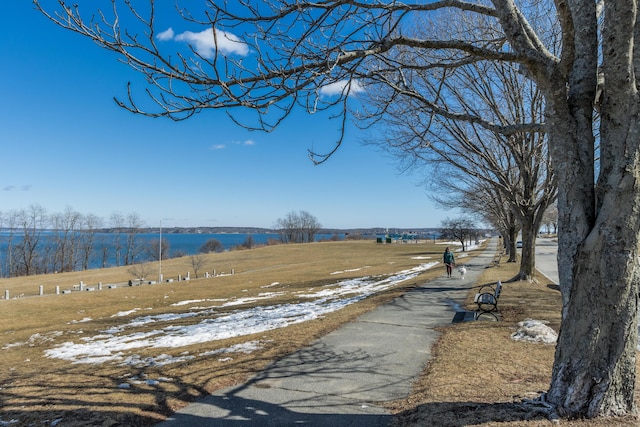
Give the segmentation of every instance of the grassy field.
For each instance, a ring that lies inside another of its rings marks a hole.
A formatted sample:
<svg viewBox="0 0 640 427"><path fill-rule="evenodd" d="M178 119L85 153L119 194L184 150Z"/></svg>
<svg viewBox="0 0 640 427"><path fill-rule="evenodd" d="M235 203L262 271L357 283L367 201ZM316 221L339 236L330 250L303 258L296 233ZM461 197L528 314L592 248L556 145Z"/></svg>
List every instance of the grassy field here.
<svg viewBox="0 0 640 427"><path fill-rule="evenodd" d="M371 241L347 241L294 245L280 245L208 255L201 273L216 271L217 277L195 279L191 270L191 280L177 282L108 289L107 284L125 283L133 277L126 267L4 280L0 280L0 291L8 290L11 299L0 301L2 326L0 330L0 423L16 420L18 425L34 425L61 420L63 426L88 425L151 425L196 398L222 387L241 382L273 360L295 350L434 275L442 273L441 268L430 270L358 302L308 321L248 335L194 343L172 348L136 347L135 334L153 339L159 329L184 328L254 309L266 310L270 307L293 307L312 300L307 294L336 288L336 281L367 276L383 278L440 258L443 247L432 243L416 244L377 244ZM114 338L98 338L108 333L124 341L129 340L133 348L108 352L113 359L98 363L80 363L47 356L52 349L59 349L70 343L76 348L102 342L106 347L114 344ZM165 279L183 277L192 269L189 257L163 261L162 271ZM89 288L103 282L103 290L55 294L55 288L70 289L81 281ZM215 353L249 342L257 343L260 349L252 352ZM149 265L152 279L158 277L158 264ZM45 296L37 296L42 285Z"/></svg>
<svg viewBox="0 0 640 427"><path fill-rule="evenodd" d="M218 388L242 382L273 360L304 346L367 311L442 273L441 265L317 318L247 335L199 342L170 348L137 347L133 336L153 338L158 330L188 327L229 315L274 307L292 307L313 300L309 295L338 288L337 282L345 279L386 278L441 258L443 247L432 243L379 245L370 241L355 241L273 246L208 255L202 273L215 271L220 276L195 280L189 258L162 261L164 279L183 277L191 270L191 281L106 289L109 283L126 283L132 276L125 267L0 281L0 291L23 297L0 301L2 325L0 329L0 425L15 419L15 425L114 426L148 426L160 421L173 411ZM554 346L513 341L510 337L519 321L529 318L547 321L551 327L558 331L560 300L558 289L542 280L536 283L505 283L500 301L501 322L473 322L446 326L434 351L435 356L406 399L388 403L399 426L546 426L552 423L530 407L519 405L525 399L532 399L548 388ZM103 338L107 331L123 341L130 340L132 348L110 352L113 359L97 363L79 363L48 356L50 351L74 342L75 348L97 342L112 345L114 338ZM516 274L516 264L502 264L486 269L479 284L508 280ZM68 289L82 280L88 288L103 282L103 290L55 295L55 288ZM595 427L615 425L607 421L561 421L561 425ZM257 344L257 351L227 351L248 342ZM638 425L637 419L616 420L616 425ZM157 277L158 266L152 264L150 277ZM470 309L475 289L470 290L467 303ZM37 296L41 284L46 295Z"/></svg>

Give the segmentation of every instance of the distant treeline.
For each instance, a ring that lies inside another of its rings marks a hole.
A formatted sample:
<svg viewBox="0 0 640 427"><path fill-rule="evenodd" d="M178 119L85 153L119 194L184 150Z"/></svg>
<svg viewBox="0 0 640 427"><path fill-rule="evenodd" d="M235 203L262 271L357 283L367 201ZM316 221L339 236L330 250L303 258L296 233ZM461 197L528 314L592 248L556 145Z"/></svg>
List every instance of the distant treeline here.
<svg viewBox="0 0 640 427"><path fill-rule="evenodd" d="M141 234L160 234L160 227L145 227L141 217L136 213L122 214L117 212L112 214L107 221L93 214L82 214L68 207L64 212L50 214L38 204L25 209L0 213L0 277L8 277L74 271L115 266L125 266L158 258L160 250L164 255L164 248L158 247L161 243L157 238L152 241L140 238ZM316 218L305 211L291 213L277 221L273 229L254 227L170 227L162 229L162 234L241 234L249 236L253 234L275 234L281 243L303 243L315 241L317 235L342 235L346 238L374 238L380 235L398 233L411 233L429 238L437 229L422 229L406 230L378 228L341 230L322 228Z"/></svg>

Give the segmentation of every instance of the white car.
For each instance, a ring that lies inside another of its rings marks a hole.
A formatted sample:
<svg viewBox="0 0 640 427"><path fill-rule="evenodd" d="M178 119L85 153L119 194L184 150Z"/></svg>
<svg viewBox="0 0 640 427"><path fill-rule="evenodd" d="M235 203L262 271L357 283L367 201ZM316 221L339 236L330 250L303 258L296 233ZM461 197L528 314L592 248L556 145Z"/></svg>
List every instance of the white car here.
<svg viewBox="0 0 640 427"><path fill-rule="evenodd" d="M517 241L516 246L518 248L522 248L523 244L523 242L521 241Z"/></svg>

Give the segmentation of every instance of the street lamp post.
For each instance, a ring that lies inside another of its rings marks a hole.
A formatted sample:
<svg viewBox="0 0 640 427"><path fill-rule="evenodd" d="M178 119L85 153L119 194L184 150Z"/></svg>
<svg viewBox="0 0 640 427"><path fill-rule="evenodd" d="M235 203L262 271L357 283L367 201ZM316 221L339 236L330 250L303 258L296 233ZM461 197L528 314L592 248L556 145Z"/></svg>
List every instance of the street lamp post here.
<svg viewBox="0 0 640 427"><path fill-rule="evenodd" d="M159 277L158 284L162 283L162 222L160 219L159 239Z"/></svg>

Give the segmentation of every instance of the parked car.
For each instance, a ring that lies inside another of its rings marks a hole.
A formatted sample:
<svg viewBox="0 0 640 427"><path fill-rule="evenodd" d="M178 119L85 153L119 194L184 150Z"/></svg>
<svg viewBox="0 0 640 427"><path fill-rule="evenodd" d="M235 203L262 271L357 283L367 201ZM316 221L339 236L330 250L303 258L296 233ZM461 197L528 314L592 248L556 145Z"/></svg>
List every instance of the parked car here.
<svg viewBox="0 0 640 427"><path fill-rule="evenodd" d="M522 248L523 244L523 242L521 241L517 241L516 246L518 248Z"/></svg>

